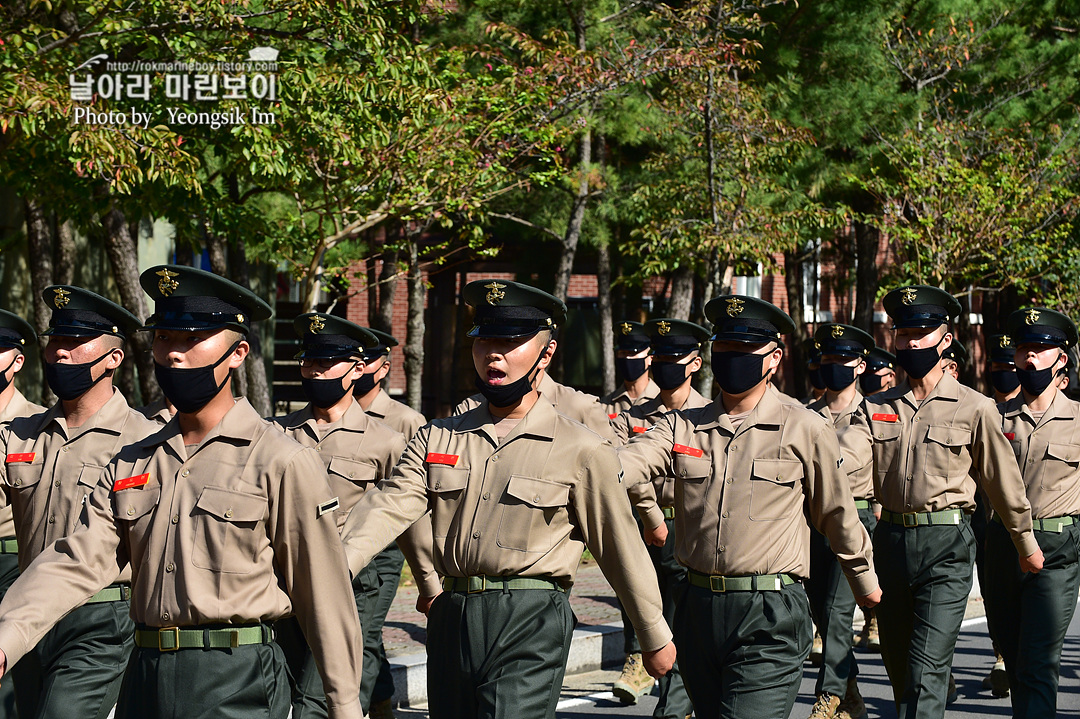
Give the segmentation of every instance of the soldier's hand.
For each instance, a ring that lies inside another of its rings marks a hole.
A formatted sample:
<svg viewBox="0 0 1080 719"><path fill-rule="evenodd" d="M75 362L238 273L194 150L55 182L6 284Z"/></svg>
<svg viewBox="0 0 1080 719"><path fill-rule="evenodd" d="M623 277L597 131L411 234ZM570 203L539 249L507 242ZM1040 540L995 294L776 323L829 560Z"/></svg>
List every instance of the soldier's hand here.
<svg viewBox="0 0 1080 719"><path fill-rule="evenodd" d="M1020 568L1023 572L1036 574L1043 568L1044 560L1044 556L1040 548L1034 553L1026 557L1019 557Z"/></svg>
<svg viewBox="0 0 1080 719"><path fill-rule="evenodd" d="M882 595L882 590L879 588L870 594L856 598L857 604L861 607L869 609L874 607L880 602Z"/></svg>
<svg viewBox="0 0 1080 719"><path fill-rule="evenodd" d="M0 677L3 677L6 673L6 654L0 649Z"/></svg>
<svg viewBox="0 0 1080 719"><path fill-rule="evenodd" d="M657 650L642 653L644 667L649 675L658 679L668 674L672 669L676 659L676 649L673 642L669 642L668 644Z"/></svg>
<svg viewBox="0 0 1080 719"><path fill-rule="evenodd" d="M665 545L668 534L668 530L665 522L652 529L644 528L644 537L646 545L661 547Z"/></svg>
<svg viewBox="0 0 1080 719"><path fill-rule="evenodd" d="M439 595L437 594L430 597L418 596L416 603L416 610L421 613L427 616L434 601Z"/></svg>

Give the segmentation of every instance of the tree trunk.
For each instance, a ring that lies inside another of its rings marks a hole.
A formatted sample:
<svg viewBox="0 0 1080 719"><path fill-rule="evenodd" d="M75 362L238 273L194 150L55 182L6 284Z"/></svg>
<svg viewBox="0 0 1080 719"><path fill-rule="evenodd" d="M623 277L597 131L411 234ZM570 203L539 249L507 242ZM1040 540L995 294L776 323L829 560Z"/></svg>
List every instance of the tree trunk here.
<svg viewBox="0 0 1080 719"><path fill-rule="evenodd" d="M250 350L244 365L240 369L247 399L261 416L267 417L273 414L271 395L263 349L261 328L255 326L249 333L248 339ZM236 239L228 245L228 264L231 271L230 279L243 287L250 289L250 268L246 256L246 248L243 239ZM266 320L270 325L269 334L272 342L274 318Z"/></svg>
<svg viewBox="0 0 1080 719"><path fill-rule="evenodd" d="M383 252L382 263L379 274L379 301L373 327L389 334L393 335L393 319L397 285L398 259L398 251L388 249Z"/></svg>
<svg viewBox="0 0 1080 719"><path fill-rule="evenodd" d="M204 223L203 228L203 233L212 272L222 277L229 278L228 268L226 241L216 233L211 231L209 227Z"/></svg>
<svg viewBox="0 0 1080 719"><path fill-rule="evenodd" d="M426 284L420 268L418 241L418 234L414 234L407 239L408 263L408 281L407 331L404 349L404 369L406 377L406 403L417 412L421 411L422 401L422 388L424 357L424 338L425 330L424 307Z"/></svg>
<svg viewBox="0 0 1080 719"><path fill-rule="evenodd" d="M39 335L47 329L51 313L41 296L47 286L53 284L52 243L46 218L40 206L33 200L25 200L24 205L31 287L33 295L33 314L32 323ZM56 397L48 386L47 382L43 382L41 401L46 406L50 406L56 401ZM38 355L44 365L44 348L48 339L41 337L40 342L41 351Z"/></svg>
<svg viewBox="0 0 1080 719"><path fill-rule="evenodd" d="M74 276L75 252L74 227L71 219L58 224L55 235L55 243L53 248L54 264L54 282L58 284L72 284Z"/></svg>
<svg viewBox="0 0 1080 719"><path fill-rule="evenodd" d="M878 287L878 272L877 259L880 235L876 227L857 220L854 225L856 252L856 293L853 325L873 335L873 316ZM866 213L877 210L875 202L870 198L866 198L860 207L856 209Z"/></svg>
<svg viewBox="0 0 1080 719"><path fill-rule="evenodd" d="M123 305L140 319L145 320L149 315L139 280L137 245L123 214L119 209L113 207L103 217L102 222L105 232L105 244L112 271ZM133 337L128 338L137 369L142 403L149 404L160 397L161 393L155 379L154 365L148 333L136 332Z"/></svg>
<svg viewBox="0 0 1080 719"><path fill-rule="evenodd" d="M614 321L612 308L611 285L611 269L610 246L605 242L598 245L598 264L597 273L599 318L601 341L602 373L602 393L606 395L614 390L616 381L614 362L614 336L613 331Z"/></svg>
<svg viewBox="0 0 1080 719"><path fill-rule="evenodd" d="M696 321L703 326L711 330L712 326L704 314L704 306L710 300L724 293L723 288L724 276L727 263L722 261L719 249L714 249L710 256L703 291L703 302L695 316ZM703 355L703 364L694 380L694 388L705 397L711 397L713 393L714 376L711 367L711 356L710 347L706 345Z"/></svg>
<svg viewBox="0 0 1080 719"><path fill-rule="evenodd" d="M791 343L787 349L787 353L792 359L792 378L787 388L789 394L800 396L808 386L806 360L803 345L809 336L806 327L803 288L803 275L805 255L800 248L784 253L785 269L784 276L788 302L789 313L795 324L795 330L791 337Z"/></svg>
<svg viewBox="0 0 1080 719"><path fill-rule="evenodd" d="M668 306L667 316L674 319L689 320L692 304L695 274L689 266L681 266L672 273L671 288L671 297Z"/></svg>

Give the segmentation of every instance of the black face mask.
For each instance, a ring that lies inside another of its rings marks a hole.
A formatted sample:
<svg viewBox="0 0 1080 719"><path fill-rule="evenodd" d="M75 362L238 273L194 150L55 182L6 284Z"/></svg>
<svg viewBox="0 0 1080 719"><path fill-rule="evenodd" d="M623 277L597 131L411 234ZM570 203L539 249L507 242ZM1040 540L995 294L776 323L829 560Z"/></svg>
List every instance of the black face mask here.
<svg viewBox="0 0 1080 719"><path fill-rule="evenodd" d="M826 385L822 376L822 371L820 366L809 370L808 375L809 381L812 387L819 390L825 389Z"/></svg>
<svg viewBox="0 0 1080 719"><path fill-rule="evenodd" d="M195 368L175 368L155 363L155 376L165 396L180 413L194 413L214 399L229 380L229 373L219 385L215 380L214 369L230 357L239 345L239 340L218 360L211 365Z"/></svg>
<svg viewBox="0 0 1080 719"><path fill-rule="evenodd" d="M1009 394L1015 390L1020 386L1020 380L1015 370L995 370L990 372L991 378L991 382L995 390L1000 393L1005 395Z"/></svg>
<svg viewBox="0 0 1080 719"><path fill-rule="evenodd" d="M478 374L475 380L476 387L488 401L490 405L500 408L512 406L519 402L532 388L532 381L530 377L537 368L547 349L546 345L530 369L524 376L510 383L499 385L490 385Z"/></svg>
<svg viewBox="0 0 1080 719"><path fill-rule="evenodd" d="M932 347L920 349L900 349L896 351L897 363L905 370L909 377L920 379L926 376L940 361L941 356L937 349L943 341L943 337Z"/></svg>
<svg viewBox="0 0 1080 719"><path fill-rule="evenodd" d="M375 378L375 374L383 367L381 366L373 372L366 372L354 383L353 388L354 396L359 398L365 396L375 388L377 384Z"/></svg>
<svg viewBox="0 0 1080 719"><path fill-rule="evenodd" d="M1015 370L1019 384L1025 393L1031 396L1039 396L1046 390L1056 377L1055 371L1053 367L1049 367L1041 370L1027 370L1017 366Z"/></svg>
<svg viewBox="0 0 1080 719"><path fill-rule="evenodd" d="M657 386L662 390L674 390L684 383L687 379L686 365L675 362L654 360L652 364L652 377Z"/></svg>
<svg viewBox="0 0 1080 719"><path fill-rule="evenodd" d="M634 382L647 371L646 358L640 358L636 359L615 357L615 369L620 381L627 382Z"/></svg>
<svg viewBox="0 0 1080 719"><path fill-rule="evenodd" d="M110 376L112 372L106 371L96 381L92 377L92 368L107 358L111 354L111 350L92 362L77 364L45 363L45 374L47 382L52 391L62 400L73 400L83 395L104 378Z"/></svg>
<svg viewBox="0 0 1080 719"><path fill-rule="evenodd" d="M830 390L836 392L841 391L855 382L855 367L851 367L840 364L823 364L820 368L821 375L825 385Z"/></svg>
<svg viewBox="0 0 1080 719"><path fill-rule="evenodd" d="M768 355L759 355L747 352L728 351L718 352L713 351L711 356L712 370L715 377L723 392L734 395L742 394L753 388L765 378L763 371L764 361Z"/></svg>
<svg viewBox="0 0 1080 719"><path fill-rule="evenodd" d="M310 378L302 378L302 387L311 404L315 407L324 409L334 406L347 394L352 391L356 381L343 387L342 377L332 379ZM352 367L356 366L355 362Z"/></svg>
<svg viewBox="0 0 1080 719"><path fill-rule="evenodd" d="M0 372L0 393L5 391L10 383L10 381L7 376L7 372L11 369L19 355L17 352L11 363Z"/></svg>
<svg viewBox="0 0 1080 719"><path fill-rule="evenodd" d="M864 395L870 395L879 391L883 388L885 378L869 371L859 377L860 387Z"/></svg>

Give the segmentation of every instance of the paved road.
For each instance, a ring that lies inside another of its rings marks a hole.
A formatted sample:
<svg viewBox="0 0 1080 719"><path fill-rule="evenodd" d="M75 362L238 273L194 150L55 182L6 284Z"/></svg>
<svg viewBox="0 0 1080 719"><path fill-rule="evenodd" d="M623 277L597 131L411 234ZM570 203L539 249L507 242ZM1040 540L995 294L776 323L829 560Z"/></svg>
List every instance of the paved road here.
<svg viewBox="0 0 1080 719"><path fill-rule="evenodd" d="M977 617L965 621L957 647L954 665L954 673L961 698L947 710L948 719L981 719L1012 716L1009 699L996 699L980 686L993 661L983 618ZM617 716L650 716L656 698L646 696L636 706L624 707L614 700L608 690L617 675L617 671L600 671L567 678L557 715L559 719L579 719L596 715ZM1080 718L1080 611L1070 627L1064 646L1058 718ZM870 719L895 717L889 687L882 664L875 655L860 653L860 686L867 704ZM817 671L808 665L798 699L790 719L806 719L813 701L813 686ZM396 715L402 719L427 719L426 708L396 710Z"/></svg>

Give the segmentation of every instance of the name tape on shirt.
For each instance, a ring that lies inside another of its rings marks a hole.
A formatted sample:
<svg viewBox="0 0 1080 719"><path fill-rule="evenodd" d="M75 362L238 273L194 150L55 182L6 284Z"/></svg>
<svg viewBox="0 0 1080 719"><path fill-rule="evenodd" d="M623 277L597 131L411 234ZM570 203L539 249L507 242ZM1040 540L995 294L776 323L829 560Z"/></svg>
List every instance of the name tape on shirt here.
<svg viewBox="0 0 1080 719"><path fill-rule="evenodd" d="M1010 441L1015 440L1015 433L1013 432L1007 432L1005 433L1004 434L1005 438Z"/></svg>
<svg viewBox="0 0 1080 719"><path fill-rule="evenodd" d="M887 414L877 413L872 415L872 421L881 421L893 423L897 422L899 418L897 414Z"/></svg>
<svg viewBox="0 0 1080 719"><path fill-rule="evenodd" d="M321 517L330 512L337 510L340 506L339 497L335 497L327 501L318 505L318 517Z"/></svg>
<svg viewBox="0 0 1080 719"><path fill-rule="evenodd" d="M6 454L6 463L10 464L13 463L32 463L36 455L33 451L29 453Z"/></svg>
<svg viewBox="0 0 1080 719"><path fill-rule="evenodd" d="M679 444L673 444L672 453L683 454L693 457L703 457L703 450L698 448L691 447Z"/></svg>
<svg viewBox="0 0 1080 719"><path fill-rule="evenodd" d="M141 487L145 485L149 482L149 473L146 473L121 479L115 481L113 487L113 492L137 487Z"/></svg>
<svg viewBox="0 0 1080 719"><path fill-rule="evenodd" d="M439 464L452 466L456 466L459 459L459 455L432 453L428 453L425 461L430 464Z"/></svg>
<svg viewBox="0 0 1080 719"><path fill-rule="evenodd" d="M631 428L634 433L644 433L648 431L648 428L641 426L635 426Z"/></svg>

